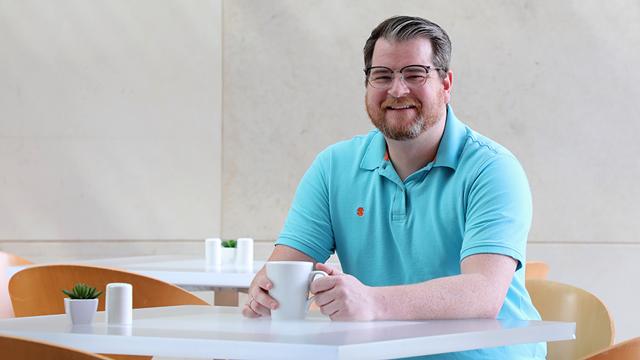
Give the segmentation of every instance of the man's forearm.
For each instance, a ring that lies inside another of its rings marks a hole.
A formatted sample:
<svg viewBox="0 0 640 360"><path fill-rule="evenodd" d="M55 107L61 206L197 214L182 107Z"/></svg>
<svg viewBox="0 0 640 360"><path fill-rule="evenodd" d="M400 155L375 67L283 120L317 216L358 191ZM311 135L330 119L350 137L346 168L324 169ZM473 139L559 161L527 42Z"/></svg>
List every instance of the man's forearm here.
<svg viewBox="0 0 640 360"><path fill-rule="evenodd" d="M268 261L304 261L311 262L315 263L315 260L304 253L291 247L284 245L277 245L269 258Z"/></svg>
<svg viewBox="0 0 640 360"><path fill-rule="evenodd" d="M371 294L375 297L376 309L376 319L381 320L443 319L480 318L495 318L504 302L504 293L497 288L488 278L481 274L473 273L435 279L418 284L371 288Z"/></svg>

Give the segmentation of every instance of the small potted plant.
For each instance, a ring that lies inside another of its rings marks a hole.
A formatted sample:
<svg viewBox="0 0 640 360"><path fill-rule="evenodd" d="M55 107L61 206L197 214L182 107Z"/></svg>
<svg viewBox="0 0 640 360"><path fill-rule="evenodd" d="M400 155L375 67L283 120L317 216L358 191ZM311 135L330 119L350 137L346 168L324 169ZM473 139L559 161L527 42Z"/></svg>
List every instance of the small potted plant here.
<svg viewBox="0 0 640 360"><path fill-rule="evenodd" d="M65 303L65 311L70 317L73 325L86 324L90 324L93 320L94 314L96 313L98 305L98 297L103 293L95 288L82 283L76 283L71 291L63 290L61 291L69 297L64 299Z"/></svg>
<svg viewBox="0 0 640 360"><path fill-rule="evenodd" d="M228 266L236 264L235 263L237 240L223 240L221 243L222 249L221 253L222 263L223 266L227 265Z"/></svg>

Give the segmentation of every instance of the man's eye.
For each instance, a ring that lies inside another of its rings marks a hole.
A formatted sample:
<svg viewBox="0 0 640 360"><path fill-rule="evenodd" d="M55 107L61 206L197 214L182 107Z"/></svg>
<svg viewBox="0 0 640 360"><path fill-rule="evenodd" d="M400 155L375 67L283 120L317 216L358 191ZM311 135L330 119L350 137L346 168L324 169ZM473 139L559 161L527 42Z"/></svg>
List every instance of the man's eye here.
<svg viewBox="0 0 640 360"><path fill-rule="evenodd" d="M382 74L378 75L373 75L372 78L375 81L386 81L391 79L391 76L388 74Z"/></svg>

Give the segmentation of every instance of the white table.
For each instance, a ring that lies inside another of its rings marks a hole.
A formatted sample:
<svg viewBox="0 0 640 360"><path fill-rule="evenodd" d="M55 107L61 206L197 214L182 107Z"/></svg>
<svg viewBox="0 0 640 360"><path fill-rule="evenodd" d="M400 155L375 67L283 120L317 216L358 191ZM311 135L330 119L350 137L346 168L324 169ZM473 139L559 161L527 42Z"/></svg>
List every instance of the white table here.
<svg viewBox="0 0 640 360"><path fill-rule="evenodd" d="M152 277L174 284L191 291L204 290L214 290L216 294L215 299L215 305L227 305L234 306L238 304L238 290L247 290L256 272L264 265L264 261L255 261L253 271L241 271L232 266L224 267L217 271L207 268L204 258L196 258L192 256L168 255L158 255L156 256L146 256L111 258L88 260L73 260L61 262L71 264L82 264L111 267L133 272ZM28 266L16 266L8 268L7 272L9 277Z"/></svg>
<svg viewBox="0 0 640 360"><path fill-rule="evenodd" d="M516 344L575 339L575 323L535 321L462 320L353 322L333 322L319 315L311 316L306 321L273 322L269 319L244 319L237 308L206 306L176 306L134 310L134 321L131 327L107 326L104 321L104 313L99 311L92 325L72 326L66 315L43 316L0 320L0 333L38 339L99 353L198 358L321 359L381 358L392 358L433 354Z"/></svg>
<svg viewBox="0 0 640 360"><path fill-rule="evenodd" d="M191 256L169 255L156 255L154 256L145 256L110 258L77 261L73 261L73 263L112 267L134 272L153 277L169 282L189 290L206 290L222 288L243 289L248 289L255 274L264 265L264 261L254 261L253 270L240 270L232 266L224 266L218 270L207 268L204 258L198 258Z"/></svg>

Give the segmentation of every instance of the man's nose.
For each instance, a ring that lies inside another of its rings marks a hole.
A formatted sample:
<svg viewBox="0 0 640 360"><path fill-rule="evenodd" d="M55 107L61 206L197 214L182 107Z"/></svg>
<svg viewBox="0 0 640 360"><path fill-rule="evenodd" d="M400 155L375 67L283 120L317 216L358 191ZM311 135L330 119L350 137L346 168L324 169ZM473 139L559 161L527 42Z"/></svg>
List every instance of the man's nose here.
<svg viewBox="0 0 640 360"><path fill-rule="evenodd" d="M394 78L392 81L391 86L388 91L388 94L393 97L396 98L403 96L409 93L409 89L404 80L401 74L398 74L398 76L394 76Z"/></svg>

